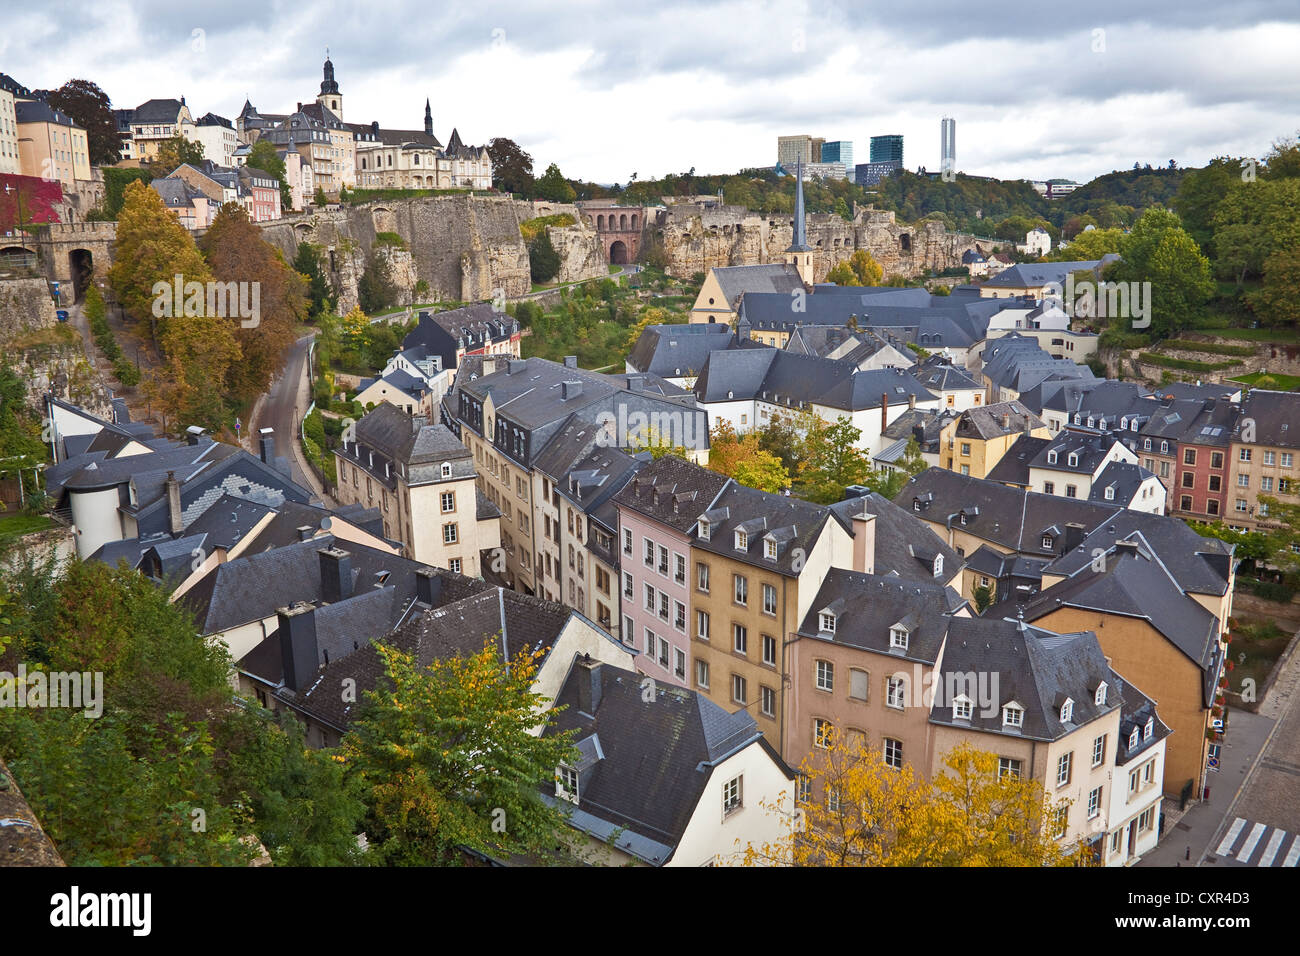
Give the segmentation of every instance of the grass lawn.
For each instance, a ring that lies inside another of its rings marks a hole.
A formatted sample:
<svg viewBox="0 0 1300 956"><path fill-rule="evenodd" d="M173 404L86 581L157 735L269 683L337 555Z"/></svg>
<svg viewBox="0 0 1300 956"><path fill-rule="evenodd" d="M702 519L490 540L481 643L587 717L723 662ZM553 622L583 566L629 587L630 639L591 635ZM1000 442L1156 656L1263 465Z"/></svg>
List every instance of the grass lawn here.
<svg viewBox="0 0 1300 956"><path fill-rule="evenodd" d="M1260 693L1273 667L1287 646L1292 636L1270 620L1241 619L1232 633L1233 637L1227 652L1227 658L1235 667L1229 674L1229 690L1240 693L1243 680L1249 678L1255 681L1256 694ZM1230 693L1227 698L1230 704L1238 702Z"/></svg>
<svg viewBox="0 0 1300 956"><path fill-rule="evenodd" d="M1296 376L1277 373L1253 373L1230 379L1230 381L1243 383L1254 387L1261 378L1268 377L1274 380L1273 390L1284 391L1293 391L1300 390L1300 376Z"/></svg>
<svg viewBox="0 0 1300 956"><path fill-rule="evenodd" d="M48 529L55 526L55 522L49 517L42 515L31 516L18 512L0 516L0 540L5 540Z"/></svg>
<svg viewBox="0 0 1300 956"><path fill-rule="evenodd" d="M1200 334L1216 336L1225 338L1259 342L1273 342L1294 344L1300 341L1300 331L1281 328L1263 328L1217 327L1215 328L1198 328L1187 330Z"/></svg>

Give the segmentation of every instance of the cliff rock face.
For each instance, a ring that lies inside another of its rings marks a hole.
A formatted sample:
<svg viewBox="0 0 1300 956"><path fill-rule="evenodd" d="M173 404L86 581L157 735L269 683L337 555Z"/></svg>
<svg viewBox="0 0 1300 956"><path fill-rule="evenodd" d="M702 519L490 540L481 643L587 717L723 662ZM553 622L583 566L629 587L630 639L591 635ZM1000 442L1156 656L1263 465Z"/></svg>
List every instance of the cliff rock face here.
<svg viewBox="0 0 1300 956"><path fill-rule="evenodd" d="M991 242L968 234L948 233L940 222L928 221L911 226L897 224L893 212L867 207L856 210L852 223L830 213L809 214L807 222L808 244L814 248L815 281L821 281L834 265L849 258L858 249L866 249L883 268L885 277L896 275L915 277L927 269L935 271L961 267L961 257L967 250L978 248L983 254L1011 243ZM678 277L720 266L750 265L784 261L784 252L792 242L793 228L789 217L759 215L743 207L712 204L675 204L660 212L653 227L656 237L662 239L669 258L669 273Z"/></svg>
<svg viewBox="0 0 1300 956"><path fill-rule="evenodd" d="M49 284L44 278L14 278L0 281L0 341L5 341L22 333L55 326L57 319Z"/></svg>
<svg viewBox="0 0 1300 956"><path fill-rule="evenodd" d="M519 230L520 217L517 203L504 197L454 195L386 201L304 214L262 224L264 237L292 259L300 242L307 241L321 246L340 294L339 307L345 311L357 303L356 285L379 232L394 232L407 243L408 253L390 252L396 282L410 294L420 279L428 283L431 299L477 301L492 298L496 289L503 289L507 296L525 295L531 288L527 250Z"/></svg>
<svg viewBox="0 0 1300 956"><path fill-rule="evenodd" d="M560 283L569 282L607 274L607 263L603 244L595 230L589 228L579 219L578 224L566 227L548 227L547 231L553 246L559 255L561 264L555 280Z"/></svg>

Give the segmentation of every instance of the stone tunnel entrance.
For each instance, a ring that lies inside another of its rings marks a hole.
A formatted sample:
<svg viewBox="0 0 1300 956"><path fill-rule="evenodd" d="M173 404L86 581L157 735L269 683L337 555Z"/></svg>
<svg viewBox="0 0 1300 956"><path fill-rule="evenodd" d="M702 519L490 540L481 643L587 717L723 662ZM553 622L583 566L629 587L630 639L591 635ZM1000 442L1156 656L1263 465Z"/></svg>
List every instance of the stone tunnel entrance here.
<svg viewBox="0 0 1300 956"><path fill-rule="evenodd" d="M72 280L75 302L81 302L87 288L93 279L94 271L93 254L85 249L74 249L69 254L69 270Z"/></svg>
<svg viewBox="0 0 1300 956"><path fill-rule="evenodd" d="M615 265L624 265L628 263L628 252L626 244L621 240L616 240L611 244L609 254L609 263Z"/></svg>

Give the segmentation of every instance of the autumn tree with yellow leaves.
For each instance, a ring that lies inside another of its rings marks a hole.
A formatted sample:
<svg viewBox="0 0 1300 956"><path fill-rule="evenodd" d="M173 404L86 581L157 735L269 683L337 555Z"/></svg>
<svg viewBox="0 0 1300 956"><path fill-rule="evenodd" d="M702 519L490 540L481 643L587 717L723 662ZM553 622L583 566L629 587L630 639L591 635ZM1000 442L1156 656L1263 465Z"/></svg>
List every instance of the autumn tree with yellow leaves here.
<svg viewBox="0 0 1300 956"><path fill-rule="evenodd" d="M553 857L567 833L565 810L541 799L541 788L554 781L557 767L577 759L571 732L538 736L537 726L550 720L545 698L531 690L542 655L524 650L508 661L502 660L499 636L488 639L481 651L438 658L423 667L409 654L385 645L375 645L386 671L386 681L366 695L368 701L342 743L339 756L351 777L360 779L367 806L365 829L377 862L392 865L454 865L463 861L461 847L492 855L525 854L538 861Z"/></svg>
<svg viewBox="0 0 1300 956"><path fill-rule="evenodd" d="M829 736L826 747L804 761L800 771L808 796L792 814L770 806L766 811L780 815L788 831L775 842L744 848L744 865L821 866L1058 866L1087 864L1089 856L1079 845L1065 845L1048 832L1053 812L1069 805L1049 800L1040 782L999 774L998 757L964 742L947 755L943 772L928 782L909 765L894 768L886 763L882 751L864 744L859 737Z"/></svg>

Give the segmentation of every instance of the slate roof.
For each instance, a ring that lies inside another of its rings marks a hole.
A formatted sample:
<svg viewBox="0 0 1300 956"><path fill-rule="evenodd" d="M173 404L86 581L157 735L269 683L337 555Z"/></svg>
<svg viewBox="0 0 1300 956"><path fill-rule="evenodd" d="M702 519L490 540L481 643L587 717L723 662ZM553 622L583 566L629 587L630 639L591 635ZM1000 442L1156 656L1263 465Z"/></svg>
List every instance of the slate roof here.
<svg viewBox="0 0 1300 956"><path fill-rule="evenodd" d="M1285 448L1296 448L1298 444L1297 433L1300 429L1300 393L1255 389L1251 389L1241 405L1241 414L1232 440L1242 441L1241 425L1247 418L1255 421L1255 444Z"/></svg>
<svg viewBox="0 0 1300 956"><path fill-rule="evenodd" d="M190 206L195 198L206 198L201 192L180 178L168 177L154 180L149 184L161 197L165 206L169 208L176 208Z"/></svg>
<svg viewBox="0 0 1300 956"><path fill-rule="evenodd" d="M560 709L546 736L574 730L580 743L597 739L589 748L594 758L580 773L578 810L621 829L615 845L656 866L670 861L718 764L736 752L751 746L760 746L789 781L796 776L767 745L752 716L742 710L730 714L704 696L687 689L662 686L649 703L643 699L640 674L603 664L593 674L574 664L555 702ZM579 681L598 681L599 698L588 715L579 710ZM585 828L593 822L576 815L572 823Z"/></svg>
<svg viewBox="0 0 1300 956"><path fill-rule="evenodd" d="M1097 272L1099 266L1107 265L1119 257L1112 254L1097 260L1088 260L1053 262L1038 262L1013 265L1003 270L985 282L984 286L988 288L1001 288L1005 287L1026 288L1041 286L1051 282L1057 283L1063 288L1070 273L1086 270Z"/></svg>
<svg viewBox="0 0 1300 956"><path fill-rule="evenodd" d="M1030 465L1056 439L1049 437L1034 437L1028 434L1022 434L1002 456L986 476L987 480L1013 485L1026 489L1030 484Z"/></svg>
<svg viewBox="0 0 1300 956"><path fill-rule="evenodd" d="M470 451L443 425L426 425L391 404L381 403L355 423L355 432L358 443L381 453L392 461L410 465L471 458Z"/></svg>
<svg viewBox="0 0 1300 956"><path fill-rule="evenodd" d="M875 515L875 542L874 573L880 575L892 573L909 582L949 581L963 566L962 558L925 523L911 513L874 491L863 495L846 499L829 506L831 510L848 528L854 528L853 516L865 513ZM937 579L933 572L936 555L942 555L941 574Z"/></svg>
<svg viewBox="0 0 1300 956"><path fill-rule="evenodd" d="M1129 506L1139 495L1143 482L1156 476L1142 466L1130 462L1110 461L1094 479L1089 498L1096 501L1113 501ZM1108 489L1112 495L1107 498Z"/></svg>
<svg viewBox="0 0 1300 956"><path fill-rule="evenodd" d="M1045 570L1048 574L1070 575L1092 564L1096 551L1113 554L1116 541L1142 539L1174 577L1182 589L1189 592L1218 596L1226 594L1234 558L1235 546L1216 538L1200 536L1184 522L1178 519L1125 509L1120 509L1092 527L1077 547L1053 560Z"/></svg>
<svg viewBox="0 0 1300 956"><path fill-rule="evenodd" d="M813 638L862 649L904 660L934 664L953 620L952 614L967 603L952 589L934 581L903 580L892 574L869 574L832 567L827 573L798 631L800 637ZM893 626L906 620L910 631L907 650L890 648L890 631ZM836 616L834 633L821 632L819 614L829 608Z"/></svg>
<svg viewBox="0 0 1300 956"><path fill-rule="evenodd" d="M952 621L940 671L935 680L935 697L929 718L931 723L1043 741L1056 740L1120 708L1122 697L1111 691L1123 682L1109 667L1093 631L1059 634L1012 619L996 619L987 614L982 618L957 618ZM989 674L988 687L997 689L998 700L989 702L973 701L970 720L954 718L949 691L959 687L952 677L970 673ZM1014 701L1024 709L1020 728L1003 726L1002 707ZM1067 698L1073 701L1071 720L1061 722L1061 706ZM1096 690L1105 681L1108 691L1103 705L1096 705Z"/></svg>
<svg viewBox="0 0 1300 956"><path fill-rule="evenodd" d="M955 429L955 437L985 440L1017 433L1028 432L1045 426L1044 422L1017 400L969 408L961 413Z"/></svg>
<svg viewBox="0 0 1300 956"><path fill-rule="evenodd" d="M742 266L716 267L712 270L722 290L725 306L734 309L740 296L750 292L767 292L781 294L789 301L790 291L804 287L797 270L793 265L782 263Z"/></svg>
<svg viewBox="0 0 1300 956"><path fill-rule="evenodd" d="M718 496L731 480L708 469L674 456L665 456L644 466L612 499L613 503L665 525L682 534L690 534L699 515L712 507Z"/></svg>
<svg viewBox="0 0 1300 956"><path fill-rule="evenodd" d="M701 402L709 403L739 400L756 400L802 408L801 403L812 403L847 411L879 408L884 394L890 404L907 404L911 396L920 401L933 401L936 397L919 383L910 373L900 369L875 369L861 370L846 362L776 350L712 352L694 385L694 393Z"/></svg>
<svg viewBox="0 0 1300 956"><path fill-rule="evenodd" d="M921 367L914 369L912 373L923 387L935 392L958 391L963 390L984 391L984 384L974 381L967 372L949 364L933 365L927 366L923 363Z"/></svg>
<svg viewBox="0 0 1300 956"><path fill-rule="evenodd" d="M630 367L640 372L648 372L665 377L681 377L701 370L711 351L737 347L735 337L727 325L712 323L657 325L648 326L637 340L626 360Z"/></svg>
<svg viewBox="0 0 1300 956"><path fill-rule="evenodd" d="M84 128L67 115L51 107L41 100L18 100L14 105L16 123L48 123L78 129Z"/></svg>
<svg viewBox="0 0 1300 956"><path fill-rule="evenodd" d="M1063 430L1054 435L1030 462L1030 467L1090 476L1096 474L1111 453L1115 445L1115 439L1105 436L1069 430ZM1073 454L1075 463L1070 463Z"/></svg>
<svg viewBox="0 0 1300 956"><path fill-rule="evenodd" d="M813 546L828 521L838 521L851 533L850 527L827 506L816 505L797 498L764 492L730 482L707 511L702 507L696 510L696 517L708 514L710 533L709 539L700 538L698 524L691 546L790 577L798 577ZM770 535L777 540L777 556L775 560L764 557L764 539ZM743 551L735 548L734 532L739 529L747 533L747 546Z"/></svg>
<svg viewBox="0 0 1300 956"><path fill-rule="evenodd" d="M179 99L151 99L135 108L132 122L136 124L168 123L175 124L183 104Z"/></svg>
<svg viewBox="0 0 1300 956"><path fill-rule="evenodd" d="M1173 382L1154 387L1154 391L1157 396L1164 399L1222 399L1230 401L1241 401L1241 386L1231 382L1219 383L1195 383Z"/></svg>

